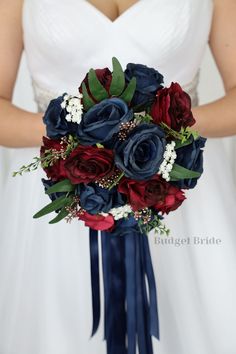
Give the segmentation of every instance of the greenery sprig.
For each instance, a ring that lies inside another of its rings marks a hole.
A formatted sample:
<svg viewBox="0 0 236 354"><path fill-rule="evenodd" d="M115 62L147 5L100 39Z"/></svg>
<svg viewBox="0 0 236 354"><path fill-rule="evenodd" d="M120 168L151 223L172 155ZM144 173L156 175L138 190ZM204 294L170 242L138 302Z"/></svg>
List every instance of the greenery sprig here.
<svg viewBox="0 0 236 354"><path fill-rule="evenodd" d="M143 223L142 219L139 219L138 222L139 227L141 232L144 233L148 234L150 231L154 230L155 234L165 235L168 236L170 232L170 231L166 226L161 220L159 216L154 214L152 220L150 221L146 224Z"/></svg>
<svg viewBox="0 0 236 354"><path fill-rule="evenodd" d="M163 122L161 123L160 124L161 128L166 132L167 136L167 137L171 137L177 140L176 143L176 149L183 146L190 144L192 141L191 137L192 138L195 140L199 137L199 134L195 131L193 130L189 127L183 128L183 126L179 132L178 132L174 130L166 124Z"/></svg>
<svg viewBox="0 0 236 354"><path fill-rule="evenodd" d="M125 175L124 172L121 172L120 174L109 187L108 189L110 190L114 187L119 184L120 181L123 177Z"/></svg>
<svg viewBox="0 0 236 354"><path fill-rule="evenodd" d="M36 170L37 170L41 163L42 158L38 157L34 157L33 160L35 160L28 165L24 165L19 169L21 170L13 172L13 177L16 177L18 175L22 176L22 174L26 172L30 172Z"/></svg>
<svg viewBox="0 0 236 354"><path fill-rule="evenodd" d="M44 155L39 157L34 157L32 162L31 163L27 165L23 165L18 171L13 172L13 177L16 177L18 175L22 176L23 173L30 172L37 170L40 166L43 168L47 168L51 166L60 159L66 159L74 149L78 146L79 142L77 138L72 135L67 136L61 139L62 150L50 149L45 150Z"/></svg>
<svg viewBox="0 0 236 354"><path fill-rule="evenodd" d="M144 123L150 124L152 122L153 118L148 114L147 113L143 115L141 114L136 113L135 116L135 122L139 123L137 124Z"/></svg>

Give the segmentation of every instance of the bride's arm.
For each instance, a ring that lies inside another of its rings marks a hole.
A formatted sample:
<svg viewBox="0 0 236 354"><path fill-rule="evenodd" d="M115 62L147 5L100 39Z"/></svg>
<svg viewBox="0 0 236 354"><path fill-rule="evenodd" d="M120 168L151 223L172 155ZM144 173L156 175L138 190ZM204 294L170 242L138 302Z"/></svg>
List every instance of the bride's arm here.
<svg viewBox="0 0 236 354"><path fill-rule="evenodd" d="M21 16L22 12L22 0L0 0L0 145L11 147L27 147L40 145L42 135L44 134L44 126L42 122L42 118L40 114L31 113L20 109L12 105L11 100L20 60L23 49L22 30L22 20Z"/></svg>
<svg viewBox="0 0 236 354"><path fill-rule="evenodd" d="M214 0L215 5L212 28L210 36L210 47L223 80L225 91L226 92L224 97L212 103L200 106L193 110L197 122L194 127L204 136L211 137L220 137L234 135L236 134L236 0Z"/></svg>

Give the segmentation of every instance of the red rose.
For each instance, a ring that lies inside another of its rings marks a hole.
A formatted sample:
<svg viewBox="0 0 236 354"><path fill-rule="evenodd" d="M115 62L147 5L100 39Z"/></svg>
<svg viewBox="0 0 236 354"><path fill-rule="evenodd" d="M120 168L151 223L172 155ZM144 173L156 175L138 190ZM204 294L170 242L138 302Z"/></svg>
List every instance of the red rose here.
<svg viewBox="0 0 236 354"><path fill-rule="evenodd" d="M126 178L122 179L118 187L118 191L126 195L129 203L134 211L148 207L152 207L163 213L168 213L173 210L177 209L181 204L185 198L183 192L179 189L162 179L159 175L155 175L153 178L147 181L137 181Z"/></svg>
<svg viewBox="0 0 236 354"><path fill-rule="evenodd" d="M181 127L188 127L192 126L195 122L191 109L191 98L187 93L182 90L181 86L177 83L172 83L170 87L162 89L158 91L154 102L151 109L151 116L153 117L153 121L157 124L163 122L174 130L180 131Z"/></svg>
<svg viewBox="0 0 236 354"><path fill-rule="evenodd" d="M84 146L80 145L74 150L66 161L65 166L67 177L73 184L86 183L92 182L97 180L111 173L114 167L114 162L113 151L108 149L103 148L99 148L91 146Z"/></svg>
<svg viewBox="0 0 236 354"><path fill-rule="evenodd" d="M157 210L162 212L162 214L166 213L167 214L171 211L173 211L177 209L182 203L185 199L186 199L183 191L176 187L170 184L168 184L164 198L155 204L155 207Z"/></svg>
<svg viewBox="0 0 236 354"><path fill-rule="evenodd" d="M66 161L61 158L57 159L55 159L55 161L52 166L43 169L47 173L47 177L53 181L58 181L67 178L67 177L64 165ZM46 138L48 137L43 137L43 145L40 150L40 157L44 157L47 150L54 150L55 152L55 157L57 151L64 150L65 148L65 143L61 144L61 140L57 140Z"/></svg>
<svg viewBox="0 0 236 354"><path fill-rule="evenodd" d="M78 215L80 220L84 221L85 222L85 226L90 227L95 230L100 230L102 231L111 229L114 225L114 219L112 215L110 214L106 215L108 216L98 215L92 215L86 212L82 212L84 213Z"/></svg>
<svg viewBox="0 0 236 354"><path fill-rule="evenodd" d="M105 69L96 69L95 71L98 79L105 89L106 89L108 93L109 91L112 79L112 75L111 71L107 68L103 68ZM96 101L93 97L89 89L88 80L88 74L87 74L83 81L85 84L90 97L95 101ZM82 94L82 83L81 86L80 85L79 90Z"/></svg>

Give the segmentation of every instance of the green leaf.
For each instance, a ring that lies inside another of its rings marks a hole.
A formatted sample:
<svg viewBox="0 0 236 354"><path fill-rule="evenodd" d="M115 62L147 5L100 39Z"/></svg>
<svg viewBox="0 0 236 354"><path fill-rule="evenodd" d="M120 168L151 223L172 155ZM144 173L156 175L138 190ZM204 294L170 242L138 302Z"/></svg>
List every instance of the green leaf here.
<svg viewBox="0 0 236 354"><path fill-rule="evenodd" d="M89 88L92 95L96 101L100 102L105 99L109 97L108 93L101 83L97 77L96 73L94 69L90 69L88 76Z"/></svg>
<svg viewBox="0 0 236 354"><path fill-rule="evenodd" d="M194 130L191 130L191 135L193 136L194 140L197 140L199 137L200 136L198 132Z"/></svg>
<svg viewBox="0 0 236 354"><path fill-rule="evenodd" d="M110 190L119 183L119 182L125 174L124 172L120 172L122 173L116 178L118 179L115 179L111 185L110 185L108 189Z"/></svg>
<svg viewBox="0 0 236 354"><path fill-rule="evenodd" d="M189 170L177 164L174 164L173 167L172 171L170 173L170 179L171 181L175 181L183 179L187 179L196 178L200 177L201 173L194 171Z"/></svg>
<svg viewBox="0 0 236 354"><path fill-rule="evenodd" d="M177 140L179 141L175 141L176 145L175 144L175 149L178 149L185 146L190 145L193 141L190 139L183 141Z"/></svg>
<svg viewBox="0 0 236 354"><path fill-rule="evenodd" d="M129 83L127 87L120 97L122 99L127 103L130 103L134 95L136 88L136 79L134 76Z"/></svg>
<svg viewBox="0 0 236 354"><path fill-rule="evenodd" d="M70 205L72 202L72 198L70 197L61 196L49 204L47 205L34 215L33 218L39 218L50 213L54 211L65 207L66 206Z"/></svg>
<svg viewBox="0 0 236 354"><path fill-rule="evenodd" d="M110 88L109 90L111 95L116 96L120 96L123 91L125 87L125 76L121 65L117 59L118 58L113 57L112 59L113 67L112 81L111 82Z"/></svg>
<svg viewBox="0 0 236 354"><path fill-rule="evenodd" d="M56 217L49 222L49 224L53 224L57 223L66 217L69 213L69 211L67 211L64 207L57 215Z"/></svg>
<svg viewBox="0 0 236 354"><path fill-rule="evenodd" d="M55 184L47 189L46 194L51 194L61 192L71 192L75 190L75 186L71 184L71 182L67 179L65 179Z"/></svg>
<svg viewBox="0 0 236 354"><path fill-rule="evenodd" d="M135 120L141 123L146 123L150 124L153 120L153 118L148 114L143 115L136 113L135 114Z"/></svg>
<svg viewBox="0 0 236 354"><path fill-rule="evenodd" d="M85 83L83 81L82 86L83 102L84 107L87 112L91 107L92 107L96 104L95 103L90 97L87 90Z"/></svg>

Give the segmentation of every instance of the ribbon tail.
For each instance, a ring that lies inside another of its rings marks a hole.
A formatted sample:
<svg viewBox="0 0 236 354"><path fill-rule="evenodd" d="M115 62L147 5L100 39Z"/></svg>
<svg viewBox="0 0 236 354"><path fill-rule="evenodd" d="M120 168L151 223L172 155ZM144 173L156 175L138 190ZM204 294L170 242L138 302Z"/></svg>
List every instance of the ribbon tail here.
<svg viewBox="0 0 236 354"><path fill-rule="evenodd" d="M100 320L100 292L99 271L99 259L98 238L98 233L96 230L90 229L90 236L89 234L90 242L90 261L91 277L92 299L93 324L92 328L92 332L91 336L93 336L96 332L98 328Z"/></svg>
<svg viewBox="0 0 236 354"><path fill-rule="evenodd" d="M146 236L140 233L136 235L136 271L137 293L136 309L137 317L137 330L138 340L139 354L153 354L153 351L151 338L149 324L149 313L148 308L147 293L145 279L145 270L143 260L142 238Z"/></svg>
<svg viewBox="0 0 236 354"><path fill-rule="evenodd" d="M149 294L150 304L149 308L150 328L150 335L154 336L155 338L159 340L160 339L159 322L158 310L157 299L157 294L155 278L152 263L149 245L148 238L146 235L143 235L142 240L143 244L142 248L144 256L144 264L145 270L147 277L149 289Z"/></svg>
<svg viewBox="0 0 236 354"><path fill-rule="evenodd" d="M126 292L127 314L127 328L128 350L128 354L136 354L136 287L135 263L136 257L136 243L135 239L136 235L134 234L130 233L125 236L125 256L126 278Z"/></svg>
<svg viewBox="0 0 236 354"><path fill-rule="evenodd" d="M110 245L109 240L105 232L101 232L101 236L102 254L102 258L103 276L104 296L104 339L107 340L108 336L108 330L110 326L108 325L109 321L109 310L110 290L110 282L111 274L109 265L110 263Z"/></svg>
<svg viewBox="0 0 236 354"><path fill-rule="evenodd" d="M126 347L126 322L125 299L125 279L124 256L124 238L111 233L102 232L102 239L104 263L103 269L104 275L105 318L105 335L107 343L107 354L127 354Z"/></svg>

